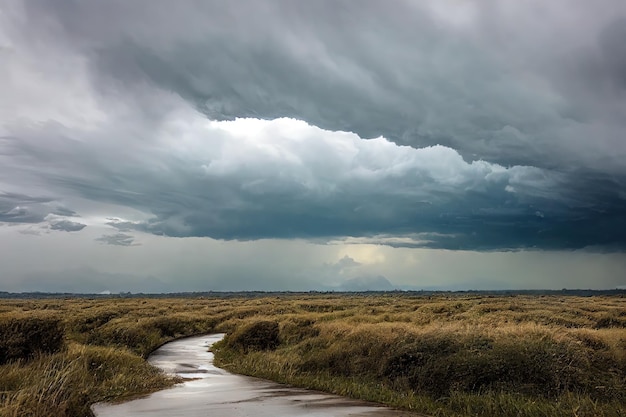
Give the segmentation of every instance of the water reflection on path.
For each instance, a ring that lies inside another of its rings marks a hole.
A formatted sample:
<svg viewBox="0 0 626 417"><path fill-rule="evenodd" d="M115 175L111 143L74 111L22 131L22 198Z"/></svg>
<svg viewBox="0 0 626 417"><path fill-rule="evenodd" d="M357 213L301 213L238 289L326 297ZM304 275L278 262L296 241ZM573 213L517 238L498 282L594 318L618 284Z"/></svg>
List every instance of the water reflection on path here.
<svg viewBox="0 0 626 417"><path fill-rule="evenodd" d="M213 354L208 351L208 347L222 338L223 334L217 334L182 339L168 343L155 351L149 358L149 362L169 373L188 378L195 378L172 388L154 393L146 397L120 404L97 404L92 407L97 417L123 417L136 416L169 417L173 416L188 417L212 416L217 417L294 417L298 416L325 417L361 416L366 417L391 417L408 416L409 414L370 404L333 395L291 387L260 379L232 374L213 365Z"/></svg>

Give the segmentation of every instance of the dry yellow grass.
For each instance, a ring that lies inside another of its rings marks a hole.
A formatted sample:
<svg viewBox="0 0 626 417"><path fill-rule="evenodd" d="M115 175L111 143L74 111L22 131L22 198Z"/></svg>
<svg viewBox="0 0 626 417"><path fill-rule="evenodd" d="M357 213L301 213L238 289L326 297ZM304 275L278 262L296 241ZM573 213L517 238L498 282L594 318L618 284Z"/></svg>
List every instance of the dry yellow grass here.
<svg viewBox="0 0 626 417"><path fill-rule="evenodd" d="M277 322L278 342L269 349L235 349L224 343L217 355L222 364L236 371L381 402L441 416L624 416L626 365L626 299L620 297L528 296L486 296L468 295L412 296L394 293L385 295L286 295L257 298L126 298L22 300L0 300L0 319L42 317L61 321L66 346L56 353L46 353L0 365L0 415L71 416L94 401L122 398L146 392L174 382L151 370L142 359L160 344L177 337L217 331L235 334L256 321Z"/></svg>

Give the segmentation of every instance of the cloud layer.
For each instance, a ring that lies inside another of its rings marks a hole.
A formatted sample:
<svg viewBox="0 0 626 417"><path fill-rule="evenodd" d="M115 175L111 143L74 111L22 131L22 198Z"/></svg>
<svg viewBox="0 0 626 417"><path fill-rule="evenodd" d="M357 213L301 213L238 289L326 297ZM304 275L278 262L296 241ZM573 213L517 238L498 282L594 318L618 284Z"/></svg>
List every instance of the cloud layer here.
<svg viewBox="0 0 626 417"><path fill-rule="evenodd" d="M616 227L622 219L619 202L606 201L593 195L581 195L568 177L559 172L526 166L507 167L483 161L466 162L456 150L442 146L415 148L397 145L383 138L365 140L352 133L326 131L294 119L211 121L191 109L163 118L158 130L151 132L150 142L127 140L123 146L135 149L131 154L121 153L103 138L101 129L80 132L81 142L69 137L77 131L58 130L53 149L39 154L26 152L40 140L38 131L28 131L13 142L13 160L41 158L34 161L38 171L46 173L48 189L57 194L133 207L147 215L146 220L134 221L113 218L106 223L123 231L135 230L174 237L205 236L220 239L300 238L333 239L344 237L366 237L384 244L458 249L575 248L591 245L622 245L623 237ZM45 217L28 216L44 198L35 197L5 212L5 218L36 222ZM13 166L19 176L29 176L30 165ZM53 229L72 230L70 223L57 221ZM58 150L64 151L57 161L51 159ZM60 174L56 168L62 164L65 172ZM395 240L385 240L385 236L397 236Z"/></svg>
<svg viewBox="0 0 626 417"><path fill-rule="evenodd" d="M217 2L184 1L175 5L166 1L145 3L109 2L29 2L24 14L36 36L53 38L54 49L79 53L75 63L87 69L96 89L109 92L112 85L125 88L145 84L176 93L212 119L293 117L330 130L352 131L363 137L382 137L418 148L439 144L457 149L467 160L484 159L506 165L515 164L572 169L572 163L585 168L623 170L624 142L626 52L623 41L626 6L619 0L593 2L559 0L548 3L538 0L518 4L487 1L456 2L447 0L420 2L399 1L392 6L374 1L352 2L319 1L314 4L273 1L260 4L251 1Z"/></svg>
<svg viewBox="0 0 626 417"><path fill-rule="evenodd" d="M179 2L23 2L9 0L1 7L0 24L0 223L45 226L48 230L78 232L93 222L119 229L97 239L107 245L134 246L133 231L176 237L208 237L227 240L286 239L301 238L320 243L375 243L394 246L481 250L597 248L622 251L626 246L626 141L626 52L623 41L626 6L620 1L503 4L499 2L396 2L393 8L379 2ZM100 205L132 209L140 214L131 219L114 210L104 213L92 207Z"/></svg>

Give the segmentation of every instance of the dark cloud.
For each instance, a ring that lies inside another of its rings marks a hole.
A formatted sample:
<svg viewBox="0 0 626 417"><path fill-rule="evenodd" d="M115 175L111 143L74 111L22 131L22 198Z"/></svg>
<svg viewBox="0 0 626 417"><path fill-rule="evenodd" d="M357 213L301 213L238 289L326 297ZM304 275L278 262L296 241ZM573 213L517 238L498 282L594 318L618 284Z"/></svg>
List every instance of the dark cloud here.
<svg viewBox="0 0 626 417"><path fill-rule="evenodd" d="M440 146L417 149L399 146L383 139L364 140L353 134L330 132L294 120L209 122L194 114L173 116L161 123L165 132L173 129L160 145L165 151L153 150L146 144L139 164L133 164L134 155L122 155L101 145L102 140L91 141L91 149L74 148L75 154L66 159L67 174L51 176L50 184L61 193L69 193L91 201L102 201L135 208L153 216L143 221L112 219L107 222L124 233L133 230L174 237L205 236L221 239L302 238L329 240L348 236L365 238L394 246L489 250L528 248L561 249L591 246L624 247L624 238L619 231L624 224L623 181L615 177L588 174L573 176L563 172L526 166L506 167L483 161L466 162L454 149ZM53 170L56 162L47 154L37 165L42 170L48 162ZM95 160L86 171L85 160L96 155L108 164ZM59 137L56 146L69 151L71 145ZM181 148L180 136L187 138ZM131 142L127 146L133 147L142 145Z"/></svg>
<svg viewBox="0 0 626 417"><path fill-rule="evenodd" d="M47 197L35 197L23 194L15 193L0 193L0 223L27 224L40 224L42 228L48 227L53 230L67 231L70 232L82 230L86 225L65 219L62 217L73 217L78 216L76 212L60 205L52 199ZM22 230L22 233L37 235L41 234L41 229L38 230L29 228Z"/></svg>
<svg viewBox="0 0 626 417"><path fill-rule="evenodd" d="M78 213L68 208L64 207L57 207L50 213L52 214L60 216L73 217L79 217Z"/></svg>
<svg viewBox="0 0 626 417"><path fill-rule="evenodd" d="M55 230L70 232L74 232L79 231L86 227L86 225L68 220L54 220L50 222L50 229Z"/></svg>
<svg viewBox="0 0 626 417"><path fill-rule="evenodd" d="M0 193L0 222L15 223L38 223L43 222L48 213L44 206L51 202L52 200L48 198L36 197L15 193Z"/></svg>
<svg viewBox="0 0 626 417"><path fill-rule="evenodd" d="M623 27L626 5L619 0L505 3L499 2L397 2L391 7L381 2L176 2L32 2L11 9L2 30L12 58L0 73L7 87L0 101L9 113L0 120L0 156L3 178L12 178L11 185L44 187L60 202L64 196L133 208L147 215L142 219L108 221L122 233L134 230L175 237L206 236L221 239L302 238L324 242L358 240L397 246L484 250L581 248L591 246L623 250L626 246L626 141ZM55 201L29 201L12 196L0 200L0 222L40 223L51 214L76 216L71 210L51 207Z"/></svg>
<svg viewBox="0 0 626 417"><path fill-rule="evenodd" d="M117 233L113 234L104 235L100 237L95 239L97 241L105 244L119 246L138 246L139 244L134 242L135 238L131 235L123 233Z"/></svg>

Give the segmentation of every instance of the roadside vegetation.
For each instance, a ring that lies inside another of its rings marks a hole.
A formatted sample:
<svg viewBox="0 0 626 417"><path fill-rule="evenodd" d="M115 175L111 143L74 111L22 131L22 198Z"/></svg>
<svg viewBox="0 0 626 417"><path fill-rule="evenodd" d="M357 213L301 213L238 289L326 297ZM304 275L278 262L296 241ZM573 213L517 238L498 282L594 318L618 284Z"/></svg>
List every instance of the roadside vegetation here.
<svg viewBox="0 0 626 417"><path fill-rule="evenodd" d="M177 383L149 366L143 359L162 343L183 336L214 332L227 332L227 338L215 347L217 364L232 371L377 402L434 416L607 416L626 416L626 298L615 296L590 297L560 296L482 296L464 295L412 296L394 293L371 295L287 295L257 298L199 298L153 299L127 298L47 300L0 300L0 416L89 416L89 404L100 401L117 401L150 392Z"/></svg>

